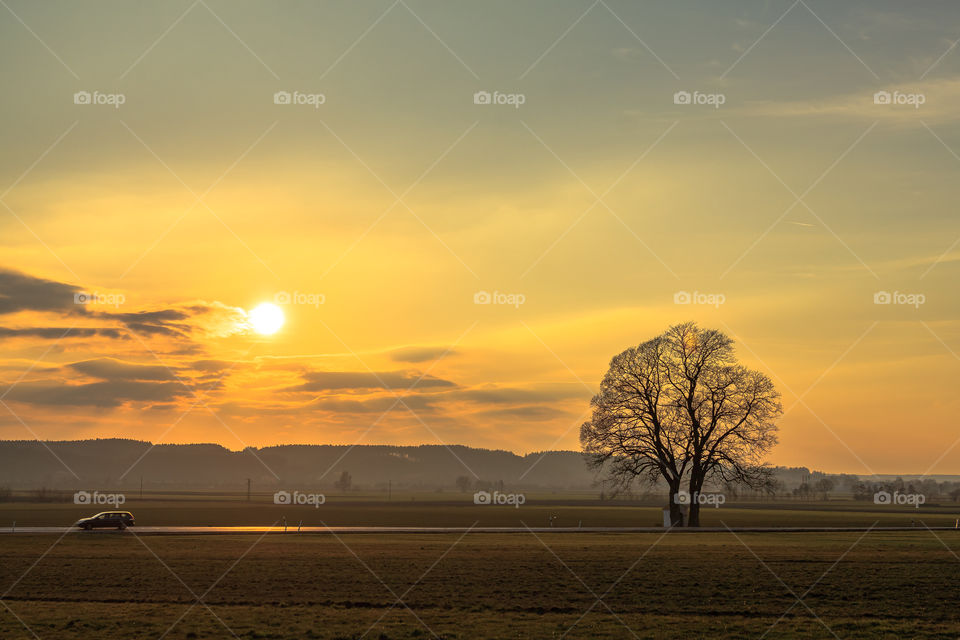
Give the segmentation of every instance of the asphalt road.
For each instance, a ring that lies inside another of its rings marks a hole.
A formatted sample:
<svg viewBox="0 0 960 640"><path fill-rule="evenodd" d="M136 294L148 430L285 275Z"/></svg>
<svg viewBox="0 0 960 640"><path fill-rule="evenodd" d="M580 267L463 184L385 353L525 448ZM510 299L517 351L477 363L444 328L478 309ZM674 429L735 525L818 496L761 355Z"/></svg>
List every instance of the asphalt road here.
<svg viewBox="0 0 960 640"><path fill-rule="evenodd" d="M549 533L665 533L665 529L661 527L503 527L364 527L350 526L320 527L314 526L298 528L293 525L285 528L281 526L136 526L126 531L114 529L101 529L86 531L73 527L7 527L0 529L0 534L64 534L72 530L81 535L125 534L148 535L256 534L295 534L299 533L326 534L460 534L468 532L472 534ZM686 534L727 532L744 533L770 533L904 531L960 531L954 527L917 527L721 527L679 528L669 531L675 534Z"/></svg>

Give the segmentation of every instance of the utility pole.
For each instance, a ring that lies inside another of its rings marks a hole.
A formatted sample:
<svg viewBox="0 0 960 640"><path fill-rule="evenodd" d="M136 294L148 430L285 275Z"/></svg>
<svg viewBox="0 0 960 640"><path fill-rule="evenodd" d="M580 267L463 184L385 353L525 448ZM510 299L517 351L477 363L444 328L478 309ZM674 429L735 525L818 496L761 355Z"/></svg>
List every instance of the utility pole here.
<svg viewBox="0 0 960 640"><path fill-rule="evenodd" d="M246 499L248 503L250 501L251 491L251 481L248 477L247 482L247 497Z"/></svg>
<svg viewBox="0 0 960 640"><path fill-rule="evenodd" d="M392 480L388 480L388 501L392 501Z"/></svg>
<svg viewBox="0 0 960 640"><path fill-rule="evenodd" d="M141 474L140 479L140 483L139 498L142 499L143 495L143 477Z"/></svg>

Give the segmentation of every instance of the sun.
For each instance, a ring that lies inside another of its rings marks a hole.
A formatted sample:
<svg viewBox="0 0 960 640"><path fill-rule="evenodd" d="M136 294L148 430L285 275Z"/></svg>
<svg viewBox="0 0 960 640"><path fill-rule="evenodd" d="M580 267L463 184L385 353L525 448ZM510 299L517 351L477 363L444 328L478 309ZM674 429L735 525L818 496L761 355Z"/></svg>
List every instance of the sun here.
<svg viewBox="0 0 960 640"><path fill-rule="evenodd" d="M285 321L285 317L281 308L274 304L270 303L262 303L248 312L248 319L255 332L262 335L271 335L277 332L283 325Z"/></svg>

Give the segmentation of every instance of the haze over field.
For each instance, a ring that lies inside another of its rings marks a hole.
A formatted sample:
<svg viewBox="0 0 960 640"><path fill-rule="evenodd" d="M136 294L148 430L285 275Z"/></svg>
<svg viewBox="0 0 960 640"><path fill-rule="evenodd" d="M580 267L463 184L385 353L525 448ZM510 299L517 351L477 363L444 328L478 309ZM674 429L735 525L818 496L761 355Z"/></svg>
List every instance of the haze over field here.
<svg viewBox="0 0 960 640"><path fill-rule="evenodd" d="M960 375L959 222L955 186L960 164L960 15L950 2L629 2L619 1L291 3L289 13L247 1L167 2L121 12L123 4L9 1L0 11L0 80L8 90L0 109L0 439L121 437L168 443L218 442L233 450L282 444L456 444L526 452L579 449L578 430L611 356L689 319L734 337L740 362L768 374L782 393L785 412L771 463L859 474L958 473L956 376ZM282 327L251 311L266 301L282 309ZM890 93L892 104L874 103L877 91Z"/></svg>

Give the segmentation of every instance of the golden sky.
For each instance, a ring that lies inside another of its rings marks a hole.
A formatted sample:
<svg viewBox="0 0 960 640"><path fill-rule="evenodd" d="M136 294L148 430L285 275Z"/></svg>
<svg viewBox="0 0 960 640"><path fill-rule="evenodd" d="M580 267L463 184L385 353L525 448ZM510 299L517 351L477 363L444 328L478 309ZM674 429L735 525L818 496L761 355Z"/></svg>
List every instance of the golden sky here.
<svg viewBox="0 0 960 640"><path fill-rule="evenodd" d="M729 332L744 363L767 372L781 389L785 411L772 463L858 473L960 473L957 378L960 372L958 176L960 172L960 16L950 3L831 2L426 2L260 3L205 0L140 4L9 1L0 11L0 136L0 439L126 437L165 442L218 442L233 449L282 443L446 443L526 451L578 448L578 428L611 356L688 319ZM262 302L277 302L287 322L268 337L251 330L248 312Z"/></svg>

